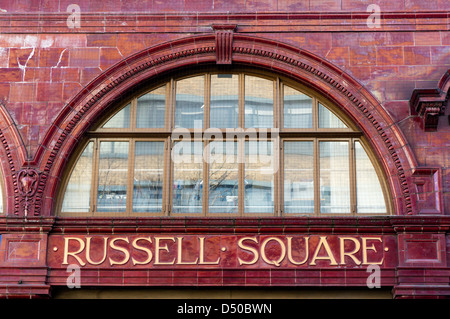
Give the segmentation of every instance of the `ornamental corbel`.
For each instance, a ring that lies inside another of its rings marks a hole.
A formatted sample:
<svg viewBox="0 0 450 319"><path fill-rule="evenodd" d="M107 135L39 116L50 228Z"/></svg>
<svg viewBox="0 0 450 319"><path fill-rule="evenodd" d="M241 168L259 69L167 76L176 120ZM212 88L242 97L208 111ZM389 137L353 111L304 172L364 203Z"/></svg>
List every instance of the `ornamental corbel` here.
<svg viewBox="0 0 450 319"><path fill-rule="evenodd" d="M422 124L424 131L432 132L437 130L439 119L439 117L444 115L446 106L447 106L450 93L450 70L448 70L440 80L437 89L416 89L414 90L410 99L410 105L412 114L415 114L422 118Z"/></svg>
<svg viewBox="0 0 450 319"><path fill-rule="evenodd" d="M234 25L213 25L212 28L215 32L216 38L216 64L232 64L232 51L233 35L235 30L237 26L233 24Z"/></svg>

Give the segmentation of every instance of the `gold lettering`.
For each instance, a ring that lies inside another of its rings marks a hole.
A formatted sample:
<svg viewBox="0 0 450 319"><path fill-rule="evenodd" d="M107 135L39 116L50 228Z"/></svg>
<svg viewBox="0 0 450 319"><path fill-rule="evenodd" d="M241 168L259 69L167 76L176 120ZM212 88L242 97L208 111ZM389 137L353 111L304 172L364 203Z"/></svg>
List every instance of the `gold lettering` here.
<svg viewBox="0 0 450 319"><path fill-rule="evenodd" d="M292 237L287 237L287 250L288 260L293 264L297 265L301 265L305 263L308 259L309 255L309 246L308 241L309 243L309 237L304 237L305 241L305 256L303 260L299 262L295 261L292 256Z"/></svg>
<svg viewBox="0 0 450 319"><path fill-rule="evenodd" d="M125 255L123 260L119 262L112 260L112 258L109 258L110 264L111 266L116 264L117 265L122 265L128 262L129 258L130 258L130 254L128 250L129 249L122 248L124 247L117 246L113 243L118 240L122 240L128 243L129 243L129 241L127 237L123 238L115 238L111 240L110 245L111 248L119 251L123 252Z"/></svg>
<svg viewBox="0 0 450 319"><path fill-rule="evenodd" d="M106 258L107 252L107 247L108 237L104 237L103 239L104 241L104 253L103 258L98 262L93 262L90 256L91 241L92 237L86 237L86 259L90 264L94 265L98 265L104 262Z"/></svg>
<svg viewBox="0 0 450 319"><path fill-rule="evenodd" d="M346 264L345 260L345 256L349 257L354 261L356 265L360 265L361 261L353 255L358 252L361 246L360 241L352 237L340 237L340 259L341 259L340 263L344 265ZM354 242L355 244L355 248L350 252L345 252L345 242L346 240L350 240Z"/></svg>
<svg viewBox="0 0 450 319"><path fill-rule="evenodd" d="M261 256L264 261L269 264L272 264L278 267L280 266L281 261L285 258L286 252L286 248L283 242L279 238L275 237L270 237L263 241L260 249L261 251ZM269 260L266 255L265 252L265 247L269 241L273 241L271 240L278 242L281 248L281 253L280 257L276 260Z"/></svg>
<svg viewBox="0 0 450 319"><path fill-rule="evenodd" d="M198 260L198 256L195 260L196 261L187 262L183 262L182 259L182 245L183 237L177 237L178 245L177 257L177 261L176 264L186 265L193 264L197 264Z"/></svg>
<svg viewBox="0 0 450 319"><path fill-rule="evenodd" d="M164 250L168 252L169 252L169 247L168 249L167 244L164 246L160 246L160 241L165 240L169 240L175 242L175 238L173 237L155 237L155 261L154 265L173 265L175 261L175 257L172 261L168 262L161 262L160 260L160 256L159 254L160 250Z"/></svg>
<svg viewBox="0 0 450 319"><path fill-rule="evenodd" d="M150 262L152 260L153 256L151 250L143 246L138 245L137 242L140 240L146 240L152 243L152 241L150 237L148 238L142 237L138 237L132 242L132 246L138 250L141 250L146 252L148 256L148 257L146 260L141 262L136 260L135 258L132 258L133 265L140 264L146 264Z"/></svg>
<svg viewBox="0 0 450 319"><path fill-rule="evenodd" d="M318 246L317 244L316 250L313 257L311 262L310 265L316 265L316 259L326 260L330 260L330 265L337 265L337 263L332 253L328 243L326 239L326 236L320 236L320 240ZM327 256L320 256L319 258L318 254L322 246L324 247L327 254Z"/></svg>
<svg viewBox="0 0 450 319"><path fill-rule="evenodd" d="M79 238L73 237L65 237L64 252L63 265L69 264L68 263L68 257L69 255L75 258L81 266L84 266L85 264L80 257L75 255L80 253L84 250L85 246L85 244L83 240ZM80 246L80 247L77 251L73 252L69 252L68 249L70 239L71 240L75 240L79 242Z"/></svg>
<svg viewBox="0 0 450 319"><path fill-rule="evenodd" d="M199 264L204 265L212 265L219 264L220 260L220 256L215 262L208 262L204 261L204 237L199 237L200 243L199 256L200 254L200 260Z"/></svg>
<svg viewBox="0 0 450 319"><path fill-rule="evenodd" d="M251 265L256 263L259 257L258 251L252 247L243 245L244 240L248 240L258 243L258 240L254 237L244 237L239 240L238 243L239 248L252 252L254 256L253 260L247 262L239 258L238 259L240 265L247 264L247 265Z"/></svg>
<svg viewBox="0 0 450 319"><path fill-rule="evenodd" d="M377 252L376 249L373 243L369 248L367 245L367 240L376 240L380 242L382 242L382 239L379 237L363 237L362 240L362 245L363 259L363 263L364 265L371 264L377 264L379 265L383 263L384 258L384 256L380 262L368 262L367 251L370 250L374 250L372 251Z"/></svg>

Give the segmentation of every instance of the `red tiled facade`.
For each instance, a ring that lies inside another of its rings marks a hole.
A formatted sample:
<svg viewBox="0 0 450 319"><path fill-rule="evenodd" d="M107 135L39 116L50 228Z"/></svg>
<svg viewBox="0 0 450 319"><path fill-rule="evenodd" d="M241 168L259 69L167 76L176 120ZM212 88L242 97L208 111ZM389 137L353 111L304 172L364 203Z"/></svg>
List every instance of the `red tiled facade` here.
<svg viewBox="0 0 450 319"><path fill-rule="evenodd" d="M381 286L390 287L394 298L441 298L450 296L450 119L448 103L450 92L450 14L448 0L418 1L372 1L381 9L378 24L370 25L371 13L365 1L352 0L291 1L287 0L249 1L142 0L24 1L1 2L0 15L0 161L3 179L4 211L0 218L0 294L4 297L49 297L53 287L66 285L67 274L58 245L68 236L84 241L89 233L101 238L134 238L148 235L188 240L189 236L203 236L205 241L233 245L243 236L257 237L260 244L270 236L285 239L302 234L317 240L318 236L327 236L332 250L338 249L339 237L350 236L361 242L364 236L383 239L385 252L381 272ZM280 73L308 86L334 102L358 125L369 140L387 178L394 210L390 217L315 217L246 219L158 218L61 218L55 212L58 189L69 159L83 134L118 98L143 81L156 79L167 71L207 64L236 64ZM87 286L158 286L359 287L367 285L367 268L323 265L295 267L285 257L281 266L269 265L262 260L246 269L223 259L220 266L150 267L88 267L83 269L81 284ZM68 6L75 3L80 7L80 26L68 27ZM191 261L200 255L192 250L181 257ZM216 260L215 255L206 251L206 260ZM166 255L167 261L178 257Z"/></svg>

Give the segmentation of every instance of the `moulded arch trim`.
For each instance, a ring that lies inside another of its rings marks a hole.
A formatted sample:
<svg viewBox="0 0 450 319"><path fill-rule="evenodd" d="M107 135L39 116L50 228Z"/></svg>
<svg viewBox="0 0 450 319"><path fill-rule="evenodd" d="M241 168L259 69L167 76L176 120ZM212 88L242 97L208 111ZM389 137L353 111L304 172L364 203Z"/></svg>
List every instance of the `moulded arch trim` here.
<svg viewBox="0 0 450 319"><path fill-rule="evenodd" d="M24 199L20 195L20 176L24 174L20 172L26 171L28 165L27 156L27 151L14 121L3 103L0 103L0 141L1 145L0 150L0 162L1 176L3 177L2 186L3 194L0 194L3 198L3 215L18 215L24 203Z"/></svg>
<svg viewBox="0 0 450 319"><path fill-rule="evenodd" d="M337 105L357 124L369 141L382 166L389 185L393 201L394 212L398 214L415 214L415 202L411 199L409 178L413 169L417 166L414 156L401 131L383 107L367 89L346 73L329 62L305 50L276 41L236 33L233 37L231 64L259 68L282 74L312 88ZM65 165L76 145L83 135L101 114L132 88L143 82L179 68L217 63L216 48L216 38L214 34L206 34L167 42L141 51L119 62L101 74L78 93L63 109L47 133L34 159L34 163L40 172L41 177L35 200L35 215L52 215L55 206L53 200Z"/></svg>

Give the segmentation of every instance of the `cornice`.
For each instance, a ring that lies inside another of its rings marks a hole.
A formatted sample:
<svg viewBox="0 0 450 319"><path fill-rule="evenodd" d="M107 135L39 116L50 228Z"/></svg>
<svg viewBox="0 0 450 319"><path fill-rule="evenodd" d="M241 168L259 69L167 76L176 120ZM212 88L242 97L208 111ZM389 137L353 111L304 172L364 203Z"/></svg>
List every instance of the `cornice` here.
<svg viewBox="0 0 450 319"><path fill-rule="evenodd" d="M448 30L450 15L450 11L396 12L380 12L380 25L376 28L368 28L367 21L371 14L367 12L238 12L216 12L144 13L116 13L112 12L104 13L93 13L80 11L80 28L68 28L66 23L70 13L51 13L47 12L31 13L0 13L0 24L2 28L2 33L74 33L97 32L105 33L112 32L153 33L157 32L202 33L211 30L211 24L233 23L239 25L239 32L273 32L274 26L278 32L333 31L368 31L372 32L385 31L415 31Z"/></svg>

